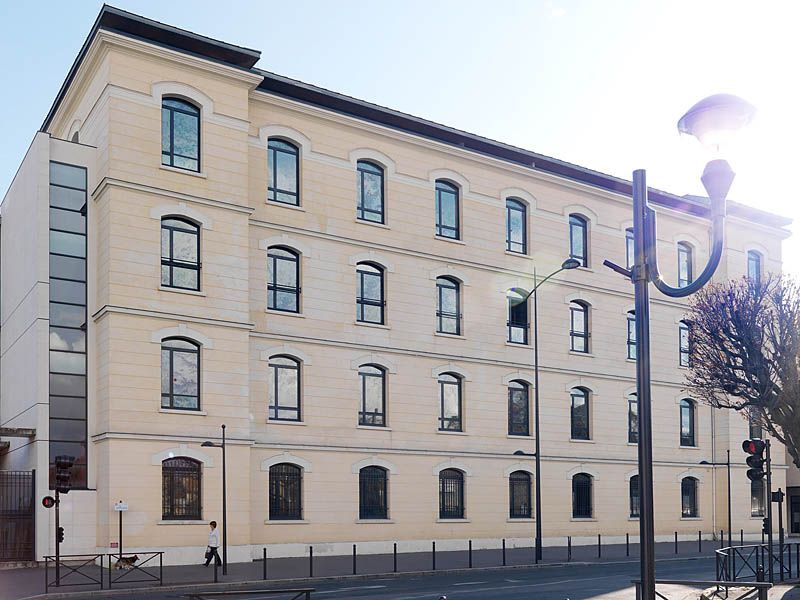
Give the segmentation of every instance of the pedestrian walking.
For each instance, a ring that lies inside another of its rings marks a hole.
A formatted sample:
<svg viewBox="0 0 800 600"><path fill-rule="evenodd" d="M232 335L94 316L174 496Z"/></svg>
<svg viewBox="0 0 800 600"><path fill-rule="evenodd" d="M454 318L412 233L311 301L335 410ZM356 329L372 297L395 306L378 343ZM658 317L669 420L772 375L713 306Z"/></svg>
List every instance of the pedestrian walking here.
<svg viewBox="0 0 800 600"><path fill-rule="evenodd" d="M210 530L208 536L208 544L205 556L206 560L204 566L208 566L213 557L217 566L221 565L222 562L218 553L219 544L219 534L216 521L210 521Z"/></svg>

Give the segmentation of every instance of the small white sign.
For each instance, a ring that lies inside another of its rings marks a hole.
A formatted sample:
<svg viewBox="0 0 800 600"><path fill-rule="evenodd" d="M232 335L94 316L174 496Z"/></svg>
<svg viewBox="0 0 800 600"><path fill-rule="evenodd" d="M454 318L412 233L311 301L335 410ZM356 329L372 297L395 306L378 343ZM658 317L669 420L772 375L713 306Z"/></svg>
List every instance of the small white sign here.
<svg viewBox="0 0 800 600"><path fill-rule="evenodd" d="M114 505L114 510L119 512L123 512L128 510L128 504L125 502L120 501Z"/></svg>

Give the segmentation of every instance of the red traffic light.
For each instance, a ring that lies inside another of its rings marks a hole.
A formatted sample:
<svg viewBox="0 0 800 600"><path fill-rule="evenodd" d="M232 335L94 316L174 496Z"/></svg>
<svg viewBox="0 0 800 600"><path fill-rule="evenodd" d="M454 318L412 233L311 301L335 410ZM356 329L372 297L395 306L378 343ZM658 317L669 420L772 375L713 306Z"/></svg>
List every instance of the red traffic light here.
<svg viewBox="0 0 800 600"><path fill-rule="evenodd" d="M753 439L751 440L746 440L742 443L742 447L743 451L749 454L753 455L757 455L762 453L765 449L766 445L764 441L760 439Z"/></svg>
<svg viewBox="0 0 800 600"><path fill-rule="evenodd" d="M45 496L42 500L42 505L46 508L50 508L54 507L56 503L55 499L51 496Z"/></svg>

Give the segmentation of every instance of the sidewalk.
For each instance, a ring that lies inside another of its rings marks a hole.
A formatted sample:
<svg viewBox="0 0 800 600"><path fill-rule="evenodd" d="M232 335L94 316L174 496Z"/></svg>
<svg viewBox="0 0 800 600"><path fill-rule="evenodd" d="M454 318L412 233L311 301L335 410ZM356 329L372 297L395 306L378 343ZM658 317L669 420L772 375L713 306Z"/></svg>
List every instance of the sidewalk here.
<svg viewBox="0 0 800 600"><path fill-rule="evenodd" d="M352 577L354 573L353 556L315 556L311 562L308 557L278 558L267 560L267 580L298 579L312 577ZM434 563L433 552L397 553L397 573L427 572L469 568L469 551L441 551L437 549ZM0 570L0 600L15 600L45 593L45 567L22 569ZM638 560L638 545L615 544L602 546L598 557L598 546L577 546L572 548L571 563L606 563ZM163 586L213 583L214 566L204 567L200 565L163 566ZM703 541L701 553L696 542L678 542L678 554L673 543L660 543L655 546L657 559L690 558L713 558L713 550L719 547L717 542ZM355 574L367 577L378 574L393 574L395 557L391 554L356 555ZM218 572L219 583L230 583L263 580L263 560L246 563L231 563L228 567L228 575L223 577L221 567ZM476 569L503 567L502 549L472 551L472 567ZM507 548L505 561L508 568L533 566L534 560L533 548ZM568 563L568 549L564 547L544 547L542 567ZM139 587L155 587L158 583L128 583L125 579L140 579L141 574L136 571L115 571L112 575L123 579L111 589L129 589ZM51 593L99 590L98 584L76 586L50 587ZM63 574L68 569L62 569L63 584L79 583L86 580L73 573ZM96 579L100 579L100 567L90 566L86 573ZM104 589L108 590L108 566L103 574ZM158 576L158 563L153 567L144 570ZM48 575L51 582L56 578L51 564Z"/></svg>

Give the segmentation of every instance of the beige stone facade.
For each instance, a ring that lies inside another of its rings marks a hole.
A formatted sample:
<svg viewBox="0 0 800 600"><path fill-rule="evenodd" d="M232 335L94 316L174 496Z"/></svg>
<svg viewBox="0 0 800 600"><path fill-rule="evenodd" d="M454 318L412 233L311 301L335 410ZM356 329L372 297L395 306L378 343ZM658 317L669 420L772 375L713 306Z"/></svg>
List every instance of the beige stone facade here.
<svg viewBox="0 0 800 600"><path fill-rule="evenodd" d="M228 540L231 560L250 560L269 544L273 556L301 554L310 543L325 543L325 552L346 552L354 541L366 551L383 552L396 540L406 549L475 540L478 547L496 547L502 537L514 544L530 544L534 525L531 518L509 518L509 474L519 470L534 475L534 459L514 451L534 452L534 437L508 435L508 385L515 380L526 382L533 402L533 346L508 343L506 290L532 287L532 273L549 274L570 254L568 215L581 214L588 224L588 265L556 276L540 290L539 317L543 525L545 545L638 533L629 509L629 479L636 474L636 445L628 442L628 395L635 390L634 361L627 358L627 314L633 307L632 285L602 266L603 259L625 264L625 230L631 226L631 201L612 178L584 181L479 150L446 141L452 130L426 135L347 113L330 92L326 103L295 98L277 84L300 87L261 72L187 50L183 41L171 47L104 28L102 18L2 204L2 427L36 427L38 439L27 450L14 438L0 468L37 468L40 496L47 487L48 448L47 333L47 161L58 160L88 168L88 489L71 491L62 505L68 552L109 551L117 536L113 503L126 500L126 549L165 549L167 563L196 562L211 518L221 522L221 453L200 445L227 427ZM716 533L727 523L725 468L698 464L732 457L733 464L733 529L755 534L762 526L753 516L741 445L749 429L740 416L697 405L694 447L680 444L680 401L686 398L679 358L679 326L685 303L653 295L652 312L656 532L662 538ZM780 272L785 220L735 205L727 222L726 250L716 280L744 276L748 251L758 251L764 271ZM690 243L695 273L706 263L709 234L701 202L662 194L657 198L659 251L666 279L677 281L677 242ZM199 292L161 286L161 219L176 215L198 225L201 251ZM161 409L161 345L170 337L191 339L200 347L199 411ZM161 110L163 97L188 99L200 112L200 172L161 165ZM182 456L201 463L201 514L198 520L162 519L162 460ZM267 309L267 248L288 247L299 255L300 309L296 314ZM300 422L268 419L269 358L290 355L300 364ZM299 150L299 207L268 201L268 139L290 140ZM288 521L269 520L269 469L285 462L302 471L302 518ZM384 268L385 322L375 325L356 322L357 264L366 261ZM370 160L384 168L384 225L357 220L357 161ZM360 365L380 365L386 377L386 427L359 426ZM388 516L384 520L359 519L359 470L374 464L388 474ZM448 180L460 189L460 241L435 236L435 181ZM437 278L448 276L461 283L461 334L436 333ZM439 431L439 376L447 371L462 378L463 431ZM464 519L439 519L439 472L454 468L464 475ZM506 199L514 197L527 205L527 254L506 251ZM590 352L570 352L570 301L589 306ZM570 389L589 391L589 440L570 439ZM591 518L574 518L572 477L582 472L592 477ZM682 517L681 480L697 480L697 516ZM40 508L37 556L52 552L46 512ZM777 452L774 488L787 486L783 452Z"/></svg>

